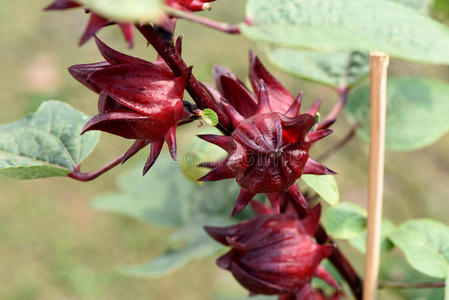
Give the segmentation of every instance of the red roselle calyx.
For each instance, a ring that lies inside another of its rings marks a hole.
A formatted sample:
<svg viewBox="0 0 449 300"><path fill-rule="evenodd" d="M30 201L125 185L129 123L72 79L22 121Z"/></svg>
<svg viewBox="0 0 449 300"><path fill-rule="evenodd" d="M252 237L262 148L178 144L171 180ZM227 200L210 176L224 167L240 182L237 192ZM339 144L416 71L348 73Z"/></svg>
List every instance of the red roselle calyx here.
<svg viewBox="0 0 449 300"><path fill-rule="evenodd" d="M306 209L307 203L296 185L296 180L304 174L326 175L335 173L317 162L309 158L309 149L313 143L333 132L328 127L333 123L329 122L314 125L317 112L320 104L320 99L304 114L299 114L302 97L302 92L295 98L266 70L257 57L250 53L250 80L255 92L255 96L229 71L222 67L216 67L214 71L216 82L217 90L208 87L209 92L222 107L231 120L233 131L231 136L201 135L199 137L209 142L216 144L228 152L227 158L219 162L202 164L213 169L199 180L204 181L212 181L230 178L235 178L241 189L233 214L237 213L243 209L257 193L265 193L270 201L275 212L279 214L280 204L291 198Z"/></svg>
<svg viewBox="0 0 449 300"><path fill-rule="evenodd" d="M87 26L79 42L79 45L83 45L85 43L91 38L102 28L111 24L115 23L114 21L103 17L91 11L89 20ZM56 0L44 9L46 10L61 10L79 7L83 5L77 1L71 0ZM134 38L134 23L117 23L119 26L125 38L128 43L129 47L132 47Z"/></svg>
<svg viewBox="0 0 449 300"><path fill-rule="evenodd" d="M185 109L182 102L185 87L191 71L190 67L181 77L176 77L161 58L152 63L120 53L110 48L96 38L98 49L106 61L97 63L71 66L69 71L73 77L90 89L100 95L98 105L98 114L88 121L82 132L93 130L100 130L126 138L137 140L124 157L124 161L151 142L151 152L144 169L145 174L156 160L162 148L164 141L168 144L171 156L176 160L176 129L178 121L186 118L189 114Z"/></svg>
<svg viewBox="0 0 449 300"><path fill-rule="evenodd" d="M166 5L170 6L176 9L184 10L189 11L199 11L206 10L210 9L210 4L207 2L212 2L216 0L165 0Z"/></svg>
<svg viewBox="0 0 449 300"><path fill-rule="evenodd" d="M119 22L105 18L93 12L90 12L90 18L87 26L79 42L80 45L82 45L95 35L100 29L106 26L117 23L119 26L125 38L128 43L129 47L133 47L134 33L134 24L129 22L125 23ZM216 0L166 0L165 4L179 10L190 11L192 12L210 9L209 3ZM82 4L75 0L56 0L44 9L46 10L61 10L73 8L82 7ZM161 21L161 25L168 31L173 32L173 23L165 16Z"/></svg>
<svg viewBox="0 0 449 300"><path fill-rule="evenodd" d="M333 245L320 245L314 242L313 235L317 228L320 216L320 206L318 205L310 211L306 217L301 220L294 216L285 214L276 216L269 214L261 215L234 226L224 228L210 227L204 227L209 235L220 243L231 247L230 251L217 260L217 264L222 268L230 271L239 283L249 290L253 294L283 295L288 298L292 295L301 295L303 300L313 299L310 285L312 277L319 277L338 290L338 285L331 275L319 263L333 253Z"/></svg>

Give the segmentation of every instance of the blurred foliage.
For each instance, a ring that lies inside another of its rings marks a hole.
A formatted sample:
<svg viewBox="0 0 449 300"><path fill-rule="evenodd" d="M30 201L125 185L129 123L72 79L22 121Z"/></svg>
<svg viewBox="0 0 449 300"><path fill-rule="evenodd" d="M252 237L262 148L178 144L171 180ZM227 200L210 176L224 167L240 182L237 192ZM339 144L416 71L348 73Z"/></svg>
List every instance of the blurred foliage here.
<svg viewBox="0 0 449 300"><path fill-rule="evenodd" d="M170 254L186 245L184 240L170 239L183 234L175 229L153 224L149 227L128 217L87 210L89 200L99 194L111 194L115 189L115 178L135 162L138 167L134 172L138 175L147 155L141 153L124 167L119 167L93 182L84 184L62 179L53 179L23 182L0 178L0 216L2 220L0 254L0 298L9 299L224 299L246 299L247 292L238 286L232 276L214 266L213 260L192 263L170 275L155 279L137 279L120 275L113 269L119 264L133 265L161 253ZM101 58L92 42L80 49L75 46L89 17L80 10L46 13L40 11L49 1L21 1L5 0L0 2L0 57L2 64L0 75L0 100L4 108L0 112L0 123L6 123L26 114L42 100L42 94L65 100L75 107L90 114L95 113L97 97L70 78L66 71L68 65L97 61ZM386 217L397 223L413 217L430 217L445 221L449 210L449 189L447 181L449 139L445 136L431 147L408 153L388 153L386 160L385 199L384 210ZM184 55L189 65L194 65L194 73L199 79L208 83L212 83L211 69L214 64L224 65L231 69L244 81L247 73L247 51L250 46L261 53L267 46L256 46L240 36L230 36L180 20L178 30L184 34ZM329 166L340 174L336 176L342 200L364 204L367 167L367 147L356 139L328 162ZM293 93L303 89L305 106L320 95L325 99L322 111L323 116L338 98L330 88L288 77L270 66L266 57L262 56L262 60ZM447 67L408 63L393 59L390 70L391 75L433 77L448 81L449 75ZM85 169L94 169L126 149L130 142L104 134L100 145L88 160ZM385 258L382 279L418 282L430 279L411 270L397 251L393 251L394 259ZM119 50L146 58L154 58L155 54L137 34L135 49L127 49L116 25L101 30L100 37ZM213 11L201 14L232 23L241 22L244 18L244 0L218 0L213 6ZM442 288L433 290L381 291L380 299L442 299ZM321 153L346 134L347 124L342 118L335 126L336 133L315 146L313 152ZM180 129L178 135L180 152L188 148L198 123ZM161 178L151 177L151 170L141 183L144 190L150 183L162 185L179 175L169 174ZM362 270L363 257L342 241L341 245L358 270ZM156 205L158 203L144 203L147 197L156 195L152 189L143 193L123 198L136 204ZM415 128L421 124L416 122L408 126ZM130 177L131 184L140 184Z"/></svg>

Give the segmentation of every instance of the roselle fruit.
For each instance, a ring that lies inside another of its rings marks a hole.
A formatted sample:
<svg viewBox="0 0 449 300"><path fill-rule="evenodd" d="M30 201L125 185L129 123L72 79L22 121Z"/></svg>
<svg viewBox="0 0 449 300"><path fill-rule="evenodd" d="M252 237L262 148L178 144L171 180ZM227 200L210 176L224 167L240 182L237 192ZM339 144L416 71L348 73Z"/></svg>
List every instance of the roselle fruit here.
<svg viewBox="0 0 449 300"><path fill-rule="evenodd" d="M93 91L99 94L98 109L98 114L88 121L82 132L93 130L99 130L130 139L137 140L125 156L124 161L133 155L142 148L151 143L151 152L144 169L144 175L154 163L161 151L164 141L167 142L171 156L176 160L176 129L178 121L185 118L190 114L185 110L182 100L186 84L190 73L190 68L180 77L175 76L162 59L158 58L158 60L152 63L120 53L112 49L96 38L98 49L106 61L92 64L75 65L69 68L71 75L80 82Z"/></svg>
<svg viewBox="0 0 449 300"><path fill-rule="evenodd" d="M127 22L123 23L108 19L90 11L90 17L86 28L79 42L80 46L84 44L98 32L103 27L113 24L117 24L120 28L130 48L133 46L134 34L134 24ZM165 0L165 4L179 10L190 11L192 12L210 9L208 2L216 1L214 0ZM46 10L60 10L81 7L84 6L79 2L75 0L56 0L44 9ZM173 22L170 21L168 17L163 17L160 21L162 27L171 32L173 32Z"/></svg>
<svg viewBox="0 0 449 300"><path fill-rule="evenodd" d="M90 11L90 17L86 28L79 42L80 46L84 44L98 32L102 28L111 24L115 23L114 21L103 17ZM77 1L71 0L56 0L44 9L46 10L61 10L79 7L83 5ZM129 46L132 47L134 38L134 23L123 23L117 22Z"/></svg>
<svg viewBox="0 0 449 300"><path fill-rule="evenodd" d="M338 290L338 285L331 275L319 263L333 253L333 245L319 245L314 241L313 236L317 228L320 216L321 207L318 205L311 210L303 220L299 219L295 216L284 214L278 215L264 214L230 227L221 228L215 227L204 227L208 234L218 242L231 248L231 250L217 260L218 266L231 272L238 282L253 294L280 295L295 295L305 290L309 290L312 277L319 277Z"/></svg>
<svg viewBox="0 0 449 300"><path fill-rule="evenodd" d="M223 160L216 163L208 163L201 166L213 168L210 172L198 180L205 181L211 181L234 178L242 188L232 215L236 214L244 208L257 193L265 193L270 201L275 212L279 213L281 203L287 198L292 199L300 204L303 208L307 208L307 204L296 184L296 180L304 174L326 175L335 173L317 162L309 158L309 149L313 143L329 135L333 131L327 128L332 123L315 124L315 118L319 108L320 100L314 103L306 113L300 114L302 92L295 98L266 70L258 59L251 52L250 57L250 79L256 94L251 93L231 72L222 67L216 67L214 72L216 81L217 90L208 87L209 92L220 105L230 118L232 125L232 136L206 135L200 135L199 137L222 148L228 152L228 156Z"/></svg>

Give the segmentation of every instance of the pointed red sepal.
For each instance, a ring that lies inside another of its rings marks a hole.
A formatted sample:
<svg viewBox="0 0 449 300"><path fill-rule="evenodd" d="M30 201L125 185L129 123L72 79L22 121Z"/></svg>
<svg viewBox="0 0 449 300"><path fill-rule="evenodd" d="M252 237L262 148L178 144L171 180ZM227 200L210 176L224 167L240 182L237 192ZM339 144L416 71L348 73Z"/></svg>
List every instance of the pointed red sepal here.
<svg viewBox="0 0 449 300"><path fill-rule="evenodd" d="M313 292L312 287L310 283L306 283L296 295L295 299L298 300L314 300Z"/></svg>
<svg viewBox="0 0 449 300"><path fill-rule="evenodd" d="M150 154L147 160L143 170L143 175L145 175L154 164L160 154L161 151L163 146L164 141L163 140L159 140L152 143L151 146Z"/></svg>
<svg viewBox="0 0 449 300"><path fill-rule="evenodd" d="M310 143L313 143L333 133L333 130L331 129L326 129L324 130L317 130L309 133L307 136Z"/></svg>
<svg viewBox="0 0 449 300"><path fill-rule="evenodd" d="M336 119L329 119L331 120L326 120L318 124L317 125L316 129L318 130L322 129L326 129L328 128L336 122Z"/></svg>
<svg viewBox="0 0 449 300"><path fill-rule="evenodd" d="M176 40L175 47L177 53L181 56L182 54L182 47L183 35L179 35Z"/></svg>
<svg viewBox="0 0 449 300"><path fill-rule="evenodd" d="M163 134L155 124L155 121L151 118L127 109L100 113L95 116L87 122L83 129L81 134L93 130L99 130L130 139L146 139L151 141L161 139L163 138Z"/></svg>
<svg viewBox="0 0 449 300"><path fill-rule="evenodd" d="M243 188L241 188L240 193L237 200L234 208L231 214L231 216L234 216L245 208L250 201L252 200L255 195L255 193L253 193Z"/></svg>
<svg viewBox="0 0 449 300"><path fill-rule="evenodd" d="M257 100L249 90L238 80L228 76L221 76L220 79L221 84L216 86L222 95L240 114L246 118L250 117L254 115L257 109ZM219 88L221 85L221 89Z"/></svg>
<svg viewBox="0 0 449 300"><path fill-rule="evenodd" d="M168 131L165 136L165 140L167 143L169 150L169 152L173 160L177 160L176 154L177 150L176 139L176 123L175 125L171 127Z"/></svg>
<svg viewBox="0 0 449 300"><path fill-rule="evenodd" d="M314 235L318 228L321 214L321 205L319 204L314 207L308 211L308 213L305 218L304 217L301 221L301 226L304 233L310 236L314 236Z"/></svg>
<svg viewBox="0 0 449 300"><path fill-rule="evenodd" d="M171 74L167 74L162 68L150 63L125 63L127 64L114 65L96 72L89 77L90 81L111 96L117 101L133 110L140 112L140 113L153 116L165 113L157 106L174 106L182 100L187 79L190 74L191 68L183 75L176 78Z"/></svg>
<svg viewBox="0 0 449 300"><path fill-rule="evenodd" d="M105 43L95 36L94 38L95 40L96 45L100 53L104 59L108 62L113 65L129 63L138 63L145 64L150 63L144 60L121 53L111 48L105 44Z"/></svg>
<svg viewBox="0 0 449 300"><path fill-rule="evenodd" d="M233 149L232 145L232 141L231 137L227 136L214 135L210 134L207 134L203 135L198 135L198 137L208 142L216 145L228 152L232 150Z"/></svg>
<svg viewBox="0 0 449 300"><path fill-rule="evenodd" d="M220 164L209 172L204 176L198 179L198 181L217 181L225 179L233 178L234 176L229 168L224 164Z"/></svg>
<svg viewBox="0 0 449 300"><path fill-rule="evenodd" d="M259 201L253 199L250 204L254 212L258 215L271 215L273 212L270 208L263 203Z"/></svg>
<svg viewBox="0 0 449 300"><path fill-rule="evenodd" d="M127 108L115 100L105 93L106 92L101 91L100 94L97 106L98 108L98 112L101 113L109 112L113 111L122 110L127 110Z"/></svg>
<svg viewBox="0 0 449 300"><path fill-rule="evenodd" d="M333 175L338 174L321 164L309 158L303 170L303 174L323 175Z"/></svg>
<svg viewBox="0 0 449 300"><path fill-rule="evenodd" d="M286 118L288 117L283 118L283 124L282 130L283 128L283 134L282 138L285 143L288 144L292 143L303 142L306 136L309 132L313 125L315 121L314 117L309 114L302 114L298 116L293 118Z"/></svg>
<svg viewBox="0 0 449 300"><path fill-rule="evenodd" d="M302 102L303 92L301 91L295 99L285 114L286 116L291 117L295 117L299 115Z"/></svg>
<svg viewBox="0 0 449 300"><path fill-rule="evenodd" d="M224 255L220 257L216 260L216 264L221 268L226 270L230 270L231 268L232 262L233 264L232 257L232 252L229 252Z"/></svg>
<svg viewBox="0 0 449 300"><path fill-rule="evenodd" d="M138 152L143 148L151 142L148 140L136 140L133 144L127 151L123 157L122 162L121 160L122 165L124 163Z"/></svg>
<svg viewBox="0 0 449 300"><path fill-rule="evenodd" d="M133 47L134 35L134 24L130 23L120 23L118 24L128 44L129 48L131 48Z"/></svg>
<svg viewBox="0 0 449 300"><path fill-rule="evenodd" d="M287 193L292 199L304 209L308 209L308 205L307 201L300 191L298 186L295 182L293 185L288 188Z"/></svg>
<svg viewBox="0 0 449 300"><path fill-rule="evenodd" d="M239 124L240 122L244 120L244 117L231 105L223 98L221 98L221 100L223 107L230 119L231 123L235 129Z"/></svg>
<svg viewBox="0 0 449 300"><path fill-rule="evenodd" d="M272 193L266 193L267 198L268 198L271 205L273 214L279 215L280 213L280 201L281 193L279 192L274 192Z"/></svg>
<svg viewBox="0 0 449 300"><path fill-rule="evenodd" d="M89 80L90 75L97 71L101 70L111 65L107 62L100 62L98 63L86 64L74 65L68 68L69 73L78 81L85 86L96 93L100 93L101 89L98 85Z"/></svg>
<svg viewBox="0 0 449 300"><path fill-rule="evenodd" d="M257 95L260 90L260 80L263 80L267 87L268 92L270 97L270 101L273 111L277 112L284 113L288 110L292 103L293 103L294 99L290 92L273 76L269 73L254 53L251 50L249 53L250 60L249 77L254 90Z"/></svg>
<svg viewBox="0 0 449 300"><path fill-rule="evenodd" d="M336 280L333 277L323 266L319 265L316 270L314 276L320 278L334 288L338 290L340 290L340 287Z"/></svg>
<svg viewBox="0 0 449 300"><path fill-rule="evenodd" d="M55 1L43 9L47 11L52 10L61 10L79 7L83 6L75 1L67 0L57 0Z"/></svg>
<svg viewBox="0 0 449 300"><path fill-rule="evenodd" d="M260 89L258 95L258 104L256 112L256 114L262 114L272 112L272 110L270 104L270 100L268 94L267 88L263 80L260 80L260 85L259 83Z"/></svg>
<svg viewBox="0 0 449 300"><path fill-rule="evenodd" d="M100 29L108 24L109 20L102 17L94 13L92 13L91 12L89 21L84 33L81 38L79 42L80 47L81 46L85 43L97 33Z"/></svg>
<svg viewBox="0 0 449 300"><path fill-rule="evenodd" d="M320 98L316 100L308 110L307 113L315 117L320 107L322 100L321 98Z"/></svg>

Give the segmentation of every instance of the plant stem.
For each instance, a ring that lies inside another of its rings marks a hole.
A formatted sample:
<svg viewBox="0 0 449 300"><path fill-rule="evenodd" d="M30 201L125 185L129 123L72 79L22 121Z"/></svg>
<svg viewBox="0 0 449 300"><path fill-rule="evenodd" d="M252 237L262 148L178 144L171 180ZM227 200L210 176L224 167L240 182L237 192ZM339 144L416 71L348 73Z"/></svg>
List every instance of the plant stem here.
<svg viewBox="0 0 449 300"><path fill-rule="evenodd" d="M337 93L338 91L339 99L325 119L325 121L333 120L337 119L337 118L343 109L347 101L349 91L349 87L345 87L341 88L336 88Z"/></svg>
<svg viewBox="0 0 449 300"><path fill-rule="evenodd" d="M233 25L225 23L220 22L199 16L189 12L182 11L168 7L165 7L165 10L169 15L191 21L205 26L225 33L232 34L240 34L240 30L238 25Z"/></svg>
<svg viewBox="0 0 449 300"><path fill-rule="evenodd" d="M398 289L407 289L426 288L441 288L445 287L445 282L437 282L417 283L410 283L390 282L386 282L384 283L379 283L378 287L381 289L385 288Z"/></svg>
<svg viewBox="0 0 449 300"><path fill-rule="evenodd" d="M67 175L69 177L79 181L85 182L93 180L121 163L126 153L122 155L121 155L115 159L105 165L99 169L95 171L84 173L80 171L81 165L77 166L72 172L71 174Z"/></svg>
<svg viewBox="0 0 449 300"><path fill-rule="evenodd" d="M337 152L347 144L354 137L357 130L358 125L356 124L352 124L348 133L338 142L331 148L322 154L318 157L318 161L322 161L325 160Z"/></svg>
<svg viewBox="0 0 449 300"><path fill-rule="evenodd" d="M176 76L181 76L186 71L187 67L186 63L183 60L178 52L177 52L173 43L164 39L151 25L137 25L136 27L164 60ZM189 78L186 89L194 101L200 109L209 108L215 111L219 118L220 122L217 126L222 132L229 135L229 130L230 122L228 117L204 88L201 83L197 80L193 74Z"/></svg>
<svg viewBox="0 0 449 300"><path fill-rule="evenodd" d="M336 247L333 254L328 257L329 261L335 266L338 271L346 281L350 287L354 295L357 300L362 300L362 295L363 285L362 281L354 269L349 261L340 250ZM333 240L329 237L322 226L320 225L315 235L317 242L321 244L328 243L335 244Z"/></svg>

